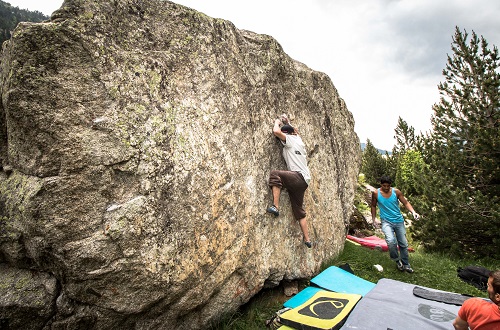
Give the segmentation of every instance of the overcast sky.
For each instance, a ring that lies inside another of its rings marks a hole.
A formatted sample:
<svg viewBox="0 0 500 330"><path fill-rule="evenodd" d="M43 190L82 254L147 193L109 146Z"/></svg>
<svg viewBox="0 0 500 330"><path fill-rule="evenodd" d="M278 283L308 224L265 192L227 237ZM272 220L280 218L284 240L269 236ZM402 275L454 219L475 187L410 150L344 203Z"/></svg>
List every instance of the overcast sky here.
<svg viewBox="0 0 500 330"><path fill-rule="evenodd" d="M322 71L328 75L353 114L356 123L354 128L362 143L369 138L376 147L391 150L395 142L393 137L399 115L418 131L427 132L431 127L432 104L439 102L438 83L443 80L441 72L446 63L447 54L451 54L451 44L455 26L484 36L490 45L500 46L500 0L269 0L236 1L232 0L176 0L180 4L185 5L213 17L229 20L238 28L272 36L278 41L288 55L315 70ZM17 0L8 2L22 9L37 10L49 15L63 4L62 0Z"/></svg>

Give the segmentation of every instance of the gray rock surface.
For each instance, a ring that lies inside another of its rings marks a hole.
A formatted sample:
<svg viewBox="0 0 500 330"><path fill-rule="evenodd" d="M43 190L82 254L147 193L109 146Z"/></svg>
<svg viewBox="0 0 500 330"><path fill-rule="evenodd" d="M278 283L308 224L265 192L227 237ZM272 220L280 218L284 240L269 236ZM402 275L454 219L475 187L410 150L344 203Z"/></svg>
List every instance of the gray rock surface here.
<svg viewBox="0 0 500 330"><path fill-rule="evenodd" d="M9 267L4 264L0 264L0 307L2 323L0 323L0 329L36 329L41 324L45 324L52 318L55 313L55 302L58 291L56 279L48 274L41 272Z"/></svg>
<svg viewBox="0 0 500 330"><path fill-rule="evenodd" d="M230 22L214 18L168 1L148 0L94 1L66 0L50 21L38 24L21 23L3 46L0 73L0 156L3 170L0 174L0 238L1 288L7 298L0 300L0 319L13 325L35 306L39 315L32 329L199 329L243 304L263 288L279 285L280 281L311 277L319 271L322 262L337 255L343 248L346 224L350 218L360 160L360 149L352 117L328 76L290 58L272 37L238 29ZM285 191L282 195L281 215L276 218L264 212L272 197L266 182L271 169L285 169L279 145L270 132L275 118L286 112L306 143L312 179L305 201L314 249L305 248L298 223L293 219ZM28 287L18 288L21 277L26 277ZM29 302L28 288L38 300Z"/></svg>

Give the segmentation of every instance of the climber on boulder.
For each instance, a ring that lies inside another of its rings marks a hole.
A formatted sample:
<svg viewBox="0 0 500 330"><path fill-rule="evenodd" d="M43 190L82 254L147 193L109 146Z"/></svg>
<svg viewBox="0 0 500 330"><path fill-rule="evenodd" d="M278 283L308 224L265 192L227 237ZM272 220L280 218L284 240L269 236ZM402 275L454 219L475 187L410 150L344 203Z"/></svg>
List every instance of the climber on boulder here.
<svg viewBox="0 0 500 330"><path fill-rule="evenodd" d="M308 248L313 247L308 232L306 216L306 212L303 207L303 201L305 192L308 187L311 177L307 163L305 146L296 129L289 124L287 118L282 116L282 119L276 119L273 128L273 134L279 139L283 146L283 156L287 165L288 170L271 170L269 178L269 186L271 187L273 196L273 205L267 208L267 212L279 216L279 200L282 187L287 189L289 196L294 217L298 221L303 234L304 242ZM280 126L284 121L285 125Z"/></svg>

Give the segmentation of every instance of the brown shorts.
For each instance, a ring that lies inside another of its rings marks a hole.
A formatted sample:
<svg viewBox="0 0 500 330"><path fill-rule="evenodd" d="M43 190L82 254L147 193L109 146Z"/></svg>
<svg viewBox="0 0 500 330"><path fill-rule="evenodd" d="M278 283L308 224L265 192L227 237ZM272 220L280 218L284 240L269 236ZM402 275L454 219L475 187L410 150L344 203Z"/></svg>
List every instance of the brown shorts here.
<svg viewBox="0 0 500 330"><path fill-rule="evenodd" d="M308 186L301 173L293 171L288 171L274 170L270 172L269 181L269 186L271 187L276 186L287 189L289 196L293 213L296 220L299 220L306 217L306 212L303 207L303 201L305 192Z"/></svg>

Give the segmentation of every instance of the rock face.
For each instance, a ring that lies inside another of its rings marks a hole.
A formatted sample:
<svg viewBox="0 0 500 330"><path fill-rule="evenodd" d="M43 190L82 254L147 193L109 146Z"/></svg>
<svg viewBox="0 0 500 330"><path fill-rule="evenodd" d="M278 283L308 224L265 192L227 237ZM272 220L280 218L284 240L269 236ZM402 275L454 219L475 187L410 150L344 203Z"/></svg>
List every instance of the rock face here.
<svg viewBox="0 0 500 330"><path fill-rule="evenodd" d="M228 21L213 18L174 3L157 0L67 0L47 23L21 23L4 45L1 63L0 152L2 171L0 175L0 321L14 329L198 329L240 306L265 287L278 285L280 281L311 277L319 271L322 262L337 255L343 248L346 224L350 217L360 160L360 149L352 117L329 78L288 57L274 38L237 29ZM285 169L280 147L271 132L274 119L286 112L306 143L312 179L305 201L314 249L306 249L298 223L293 219L286 192L282 194L281 216L275 218L264 211L272 200L267 181L270 169ZM35 311L37 315L27 326L26 314Z"/></svg>

